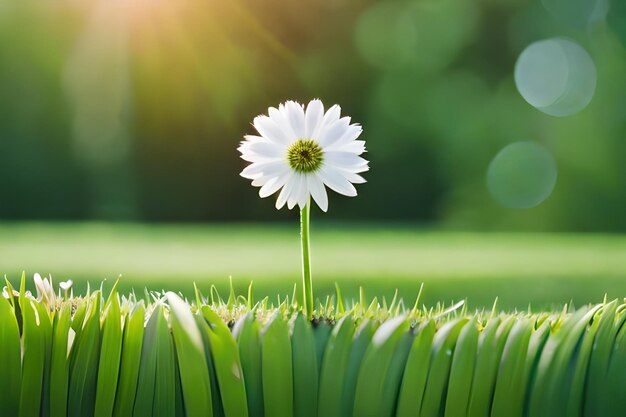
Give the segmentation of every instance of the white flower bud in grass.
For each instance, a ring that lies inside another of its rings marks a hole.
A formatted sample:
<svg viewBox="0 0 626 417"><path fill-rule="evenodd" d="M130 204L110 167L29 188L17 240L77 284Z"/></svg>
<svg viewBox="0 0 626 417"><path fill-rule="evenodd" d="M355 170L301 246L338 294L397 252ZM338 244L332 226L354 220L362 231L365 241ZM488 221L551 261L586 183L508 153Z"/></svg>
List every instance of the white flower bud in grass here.
<svg viewBox="0 0 626 417"><path fill-rule="evenodd" d="M67 291L72 287L73 283L74 282L70 279L69 279L66 281L60 282L59 285L62 290Z"/></svg>
<svg viewBox="0 0 626 417"><path fill-rule="evenodd" d="M37 293L37 301L44 301L48 306L53 307L55 302L55 295L54 290L52 284L52 278L44 278L42 279L39 273L34 273L34 281Z"/></svg>

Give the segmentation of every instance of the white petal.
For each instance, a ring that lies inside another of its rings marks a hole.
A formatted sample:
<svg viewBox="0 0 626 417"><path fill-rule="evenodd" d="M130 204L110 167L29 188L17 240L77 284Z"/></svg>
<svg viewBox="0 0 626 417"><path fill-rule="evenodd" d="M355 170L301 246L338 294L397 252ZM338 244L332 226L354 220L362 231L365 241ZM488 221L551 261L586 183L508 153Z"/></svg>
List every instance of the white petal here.
<svg viewBox="0 0 626 417"><path fill-rule="evenodd" d="M254 118L253 124L256 129L264 138L273 142L285 144L289 144L289 138L287 134L279 126L274 120L267 116L262 115Z"/></svg>
<svg viewBox="0 0 626 417"><path fill-rule="evenodd" d="M366 152L365 141L359 140L353 140L345 144L337 146L338 147L333 146L332 149L327 150L334 150L353 153L359 155Z"/></svg>
<svg viewBox="0 0 626 417"><path fill-rule="evenodd" d="M295 180L294 176L290 176L287 181L285 185L282 189L277 199L275 207L278 209L280 209L284 206L287 201L292 189L294 185Z"/></svg>
<svg viewBox="0 0 626 417"><path fill-rule="evenodd" d="M289 123L286 115L286 111L283 105L281 104L278 109L272 107L268 109L270 118L276 122L276 123L286 135L289 143L296 139L296 135L291 127Z"/></svg>
<svg viewBox="0 0 626 417"><path fill-rule="evenodd" d="M267 183L273 177L269 177L263 176L261 177L256 178L252 181L251 185L256 187L260 187Z"/></svg>
<svg viewBox="0 0 626 417"><path fill-rule="evenodd" d="M332 105L326 112L322 120L322 126L329 126L340 118L341 109L339 105Z"/></svg>
<svg viewBox="0 0 626 417"><path fill-rule="evenodd" d="M328 209L328 198L326 190L321 179L316 175L309 175L307 179L308 183L308 187L312 197L315 201L322 211L326 212Z"/></svg>
<svg viewBox="0 0 626 417"><path fill-rule="evenodd" d="M305 137L305 114L302 105L293 101L287 101L285 105L285 114L293 131L296 135L296 139Z"/></svg>
<svg viewBox="0 0 626 417"><path fill-rule="evenodd" d="M312 175L301 174L301 186L298 197L298 204L301 210L302 209L303 209L309 200L310 194L310 188L308 184L308 177Z"/></svg>
<svg viewBox="0 0 626 417"><path fill-rule="evenodd" d="M318 137L318 141L321 147L324 149L328 148L339 141L344 135L348 129L350 120L351 119L347 117L345 117L340 119L329 125L326 125L321 128Z"/></svg>
<svg viewBox="0 0 626 417"><path fill-rule="evenodd" d="M242 177L250 179L255 179L262 176L267 176L274 175L281 172L288 164L284 161L280 160L280 161L254 163L246 167L240 174Z"/></svg>
<svg viewBox="0 0 626 417"><path fill-rule="evenodd" d="M328 109L324 115L321 121L317 130L312 138L319 143L320 136L326 128L334 123L339 120L340 114L340 108L338 105L334 105Z"/></svg>
<svg viewBox="0 0 626 417"><path fill-rule="evenodd" d="M354 184L361 184L367 182L362 176L352 172L346 171L342 171L342 175L349 181Z"/></svg>
<svg viewBox="0 0 626 417"><path fill-rule="evenodd" d="M263 185L259 191L259 197L263 198L267 197L273 194L277 191L284 186L289 177L291 173L289 170L285 170L281 175L274 177L269 180Z"/></svg>
<svg viewBox="0 0 626 417"><path fill-rule="evenodd" d="M245 140L243 141L242 141L237 149L239 152L243 154L250 151L250 149L254 144L259 143L274 143L264 138L259 136L250 135L246 135L244 136Z"/></svg>
<svg viewBox="0 0 626 417"><path fill-rule="evenodd" d="M300 174L295 174L294 179L294 184L293 188L290 193L288 200L288 208L291 210L299 201L303 186L302 175Z"/></svg>
<svg viewBox="0 0 626 417"><path fill-rule="evenodd" d="M272 170L270 175L260 174L254 177L252 184L254 186L260 187L266 184L271 180L275 178L283 176L287 176L293 173L286 165L282 169L278 170Z"/></svg>
<svg viewBox="0 0 626 417"><path fill-rule="evenodd" d="M242 153L240 157L244 160L248 162L254 163L263 162L270 162L274 160L272 159L268 160L263 157L259 155L254 153L246 152L247 153Z"/></svg>
<svg viewBox="0 0 626 417"><path fill-rule="evenodd" d="M305 137L310 138L317 137L316 135L322 120L324 113L324 108L322 103L320 99L315 99L310 101L306 108L305 121Z"/></svg>
<svg viewBox="0 0 626 417"><path fill-rule="evenodd" d="M253 135L244 135L244 137L245 141L241 142L242 145L246 143L261 141L263 141L267 142L268 140L261 136Z"/></svg>
<svg viewBox="0 0 626 417"><path fill-rule="evenodd" d="M348 145L352 143L361 135L362 131L362 127L357 124L353 124L348 126L344 132L342 137L338 140L327 147L326 150L339 150ZM364 141L360 141L364 143Z"/></svg>
<svg viewBox="0 0 626 417"><path fill-rule="evenodd" d="M353 167L347 168L349 167L341 168L339 169L343 172L350 172L354 174L356 174L369 171L369 165L362 165L364 166L357 167Z"/></svg>
<svg viewBox="0 0 626 417"><path fill-rule="evenodd" d="M286 151L284 146L279 145L275 143L267 142L254 142L249 144L246 148L246 154L255 154L261 157L268 159L282 159L285 155Z"/></svg>
<svg viewBox="0 0 626 417"><path fill-rule="evenodd" d="M292 190L288 199L287 205L289 210L292 210L296 203L296 199L294 195L294 191Z"/></svg>
<svg viewBox="0 0 626 417"><path fill-rule="evenodd" d="M355 154L350 152L334 151L324 152L324 163L334 166L334 167L350 169L355 168L359 168L367 165L368 161L361 157Z"/></svg>
<svg viewBox="0 0 626 417"><path fill-rule="evenodd" d="M348 196L353 197L357 195L356 189L354 187L342 174L340 171L327 166L323 166L318 172L319 177L324 183L327 186L336 192Z"/></svg>

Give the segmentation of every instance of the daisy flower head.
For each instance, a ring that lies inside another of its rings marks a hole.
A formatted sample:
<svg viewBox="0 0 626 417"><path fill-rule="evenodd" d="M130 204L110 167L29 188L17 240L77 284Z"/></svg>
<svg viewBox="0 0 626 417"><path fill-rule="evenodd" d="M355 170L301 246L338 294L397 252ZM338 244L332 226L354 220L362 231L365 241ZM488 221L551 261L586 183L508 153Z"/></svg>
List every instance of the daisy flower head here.
<svg viewBox="0 0 626 417"><path fill-rule="evenodd" d="M368 170L368 161L360 156L365 152L365 142L357 139L363 131L359 124L351 124L351 117L341 117L339 105L334 105L324 112L324 106L318 98L309 102L306 107L294 101L287 101L276 108L270 107L267 115L257 116L252 123L259 135L246 135L238 150L241 154L241 158L251 163L240 173L243 177L252 180L252 186L260 187L259 194L263 199L279 191L275 207L280 210L286 203L290 210L297 205L302 209L307 205L311 197L324 212L328 210L328 199L326 187L340 194L352 197L358 195L353 184L364 183L365 179L359 174Z"/></svg>

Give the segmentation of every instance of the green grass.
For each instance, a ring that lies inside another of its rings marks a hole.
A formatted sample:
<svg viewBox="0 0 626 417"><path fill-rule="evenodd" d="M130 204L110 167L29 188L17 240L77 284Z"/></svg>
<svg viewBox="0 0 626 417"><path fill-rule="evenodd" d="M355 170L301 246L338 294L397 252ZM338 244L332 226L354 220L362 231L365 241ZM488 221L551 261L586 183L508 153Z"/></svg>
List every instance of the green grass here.
<svg viewBox="0 0 626 417"><path fill-rule="evenodd" d="M7 365L0 368L0 381L12 381L0 395L1 415L65 417L133 416L192 417L294 417L343 416L362 417L524 417L569 417L624 416L623 368L626 361L626 304L618 300L546 312L469 311L465 305L406 308L396 299L388 305L361 297L358 301L328 302L310 321L305 318L303 306L286 297L279 303L229 294L228 301L206 298L197 290L189 303L173 292L145 292L145 298L97 290L87 294L57 295L46 279L38 282L38 299L27 293L23 275L17 293L7 281L9 297L0 296L0 352Z"/></svg>
<svg viewBox="0 0 626 417"><path fill-rule="evenodd" d="M395 287L406 300L414 300L422 281L425 286L422 300L427 304L468 298L469 305L475 307L490 306L497 296L500 308L526 308L529 304L538 307L562 304L572 300L577 304L601 301L605 293L612 297L626 297L626 236L610 235L499 234L435 232L409 226L344 226L314 222L311 235L314 288L318 297L333 293L334 281L340 284L344 296L357 297L359 286L363 286L368 296L392 297ZM151 225L88 223L82 224L18 223L0 224L0 271L16 282L22 270L32 273L51 274L56 282L72 277L77 291L83 291L88 280L95 286L106 277L110 286L121 273L120 290L151 288L182 291L191 297L193 281L206 293L213 284L226 296L230 275L239 294L246 292L249 281L254 280L255 295L292 294L294 282L301 285L298 225L294 220L293 224L271 225L246 224L234 225Z"/></svg>

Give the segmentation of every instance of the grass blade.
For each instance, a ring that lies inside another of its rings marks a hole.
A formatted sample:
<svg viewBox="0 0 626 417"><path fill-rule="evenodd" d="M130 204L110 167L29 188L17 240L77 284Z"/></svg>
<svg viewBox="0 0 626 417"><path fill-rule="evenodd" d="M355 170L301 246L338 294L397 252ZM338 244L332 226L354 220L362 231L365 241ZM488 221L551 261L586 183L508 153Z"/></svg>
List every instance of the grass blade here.
<svg viewBox="0 0 626 417"><path fill-rule="evenodd" d="M471 391L468 417L489 417L491 408L493 391L497 374L497 369L509 332L515 321L515 317L511 317L505 318L501 323L499 318L495 318L489 321L485 329L480 336L474 376Z"/></svg>
<svg viewBox="0 0 626 417"><path fill-rule="evenodd" d="M159 342L157 344L158 336L158 330L160 326L160 322L164 321L162 305L157 305L150 315L143 334L143 339L141 353L141 357L137 389L133 409L133 415L136 417L151 416L153 411L153 405L155 402L155 388L157 375Z"/></svg>
<svg viewBox="0 0 626 417"><path fill-rule="evenodd" d="M97 290L88 300L84 301L88 305L82 327L76 335L71 359L68 404L68 417L86 417L93 416L95 402L97 370L100 345L100 294Z"/></svg>
<svg viewBox="0 0 626 417"><path fill-rule="evenodd" d="M302 314L297 314L293 322L291 341L292 345L294 397L294 415L301 417L316 417L318 414L318 384L319 378L318 374L317 353L314 335L311 325Z"/></svg>
<svg viewBox="0 0 626 417"><path fill-rule="evenodd" d="M420 326L418 330L409 354L406 364L401 385L398 402L397 417L410 417L419 415L421 409L430 363L432 343L435 334L436 326L434 320L429 320L428 322Z"/></svg>
<svg viewBox="0 0 626 417"><path fill-rule="evenodd" d="M573 359L575 350L588 324L600 306L589 309L585 308L578 310L561 325L558 331L553 331L544 348L537 367L537 377L530 396L529 411L531 415L539 417L543 416L550 417L556 415L565 415L569 388L574 369L570 364Z"/></svg>
<svg viewBox="0 0 626 417"><path fill-rule="evenodd" d="M156 362L157 366L155 378L154 398L154 402L151 415L157 417L175 417L176 409L176 381L177 375L175 374L176 362L173 341L167 321L164 316L165 310L162 304L159 304L155 312L158 316L156 328Z"/></svg>
<svg viewBox="0 0 626 417"><path fill-rule="evenodd" d="M534 323L531 319L520 318L513 326L506 341L502 355L496 381L492 405L491 417L522 417L524 413L524 403L526 391L526 363L528 355L528 349L534 327Z"/></svg>
<svg viewBox="0 0 626 417"><path fill-rule="evenodd" d="M205 356L202 338L189 307L181 298L172 292L166 294L170 308L170 321L176 349L186 415L190 417L212 416L211 391L208 367Z"/></svg>
<svg viewBox="0 0 626 417"><path fill-rule="evenodd" d="M22 312L23 334L23 347L22 370L20 397L20 406L19 417L26 417L39 416L41 411L41 400L43 388L43 380L45 356L45 344L43 332L39 329L40 318L37 309L35 301L25 296L22 285L20 297L20 307Z"/></svg>
<svg viewBox="0 0 626 417"><path fill-rule="evenodd" d="M265 416L278 417L293 417L293 376L291 343L287 324L277 311L263 329L261 335L262 345L261 349L262 361L262 375Z"/></svg>
<svg viewBox="0 0 626 417"><path fill-rule="evenodd" d="M319 320L314 327L315 347L316 345L317 356L318 374L321 373L321 369L323 361L323 358L328 341L333 328L326 320Z"/></svg>
<svg viewBox="0 0 626 417"><path fill-rule="evenodd" d="M44 364L42 388L41 409L41 417L49 417L50 413L50 367L51 359L52 337L52 322L51 311L48 305L41 302L35 302L40 320L39 330L42 334L43 338L44 354Z"/></svg>
<svg viewBox="0 0 626 417"><path fill-rule="evenodd" d="M19 408L21 380L22 382L20 332L14 309L8 300L0 295L0 358L2 358L2 368L0 380L0 408L3 414L10 416L17 416Z"/></svg>
<svg viewBox="0 0 626 417"><path fill-rule="evenodd" d="M384 400L388 397L385 395L388 372L392 369L391 365L395 354L401 355L403 351L398 351L398 347L402 338L408 331L410 323L403 315L387 321L378 328L363 358L358 377L355 395L353 416L358 417L383 417L390 416L394 408ZM405 353L408 354L408 348Z"/></svg>
<svg viewBox="0 0 626 417"><path fill-rule="evenodd" d="M198 311L194 318L200 331L205 349L205 357L209 371L209 377L211 389L212 408L214 417L223 417L225 416L221 398L220 390L217 378L215 364L212 355L209 337L211 330L206 320L200 311Z"/></svg>
<svg viewBox="0 0 626 417"><path fill-rule="evenodd" d="M55 314L53 329L52 352L51 361L50 384L51 389L50 402L50 413L51 417L65 417L67 414L67 405L69 386L69 343L71 319L71 306L68 304L64 304L59 313Z"/></svg>
<svg viewBox="0 0 626 417"><path fill-rule="evenodd" d="M479 332L476 323L472 319L460 332L454 352L451 366L445 408L445 417L466 417L471 392L471 388L474 372Z"/></svg>
<svg viewBox="0 0 626 417"><path fill-rule="evenodd" d="M233 329L233 334L237 341L246 390L248 409L250 417L262 417L264 412L261 367L261 354L260 325L254 318L254 313L251 311L238 320Z"/></svg>
<svg viewBox="0 0 626 417"><path fill-rule="evenodd" d="M143 343L145 311L143 304L141 303L135 307L133 311L128 312L126 316L126 322L124 326L119 378L118 385L113 413L114 417L124 417L133 415L133 410L137 389Z"/></svg>
<svg viewBox="0 0 626 417"><path fill-rule="evenodd" d="M352 416L353 414L357 384L359 373L364 356L377 328L377 322L367 319L365 319L358 328L355 333L348 360L348 364L343 392L342 407L344 416Z"/></svg>
<svg viewBox="0 0 626 417"><path fill-rule="evenodd" d="M603 308L599 326L595 339L594 348L592 351L589 366L589 374L586 381L585 398L585 411L585 416L606 415L606 406L610 400L606 386L606 375L616 338L623 321L618 320L617 301L614 300ZM626 318L626 313L619 316L622 320Z"/></svg>
<svg viewBox="0 0 626 417"><path fill-rule="evenodd" d="M248 417L248 412L244 379L236 341L233 337L230 330L220 317L208 306L202 306L201 311L209 326L208 337L217 379L221 396L225 417Z"/></svg>
<svg viewBox="0 0 626 417"><path fill-rule="evenodd" d="M321 417L342 417L342 401L344 393L344 387L352 341L355 331L355 325L351 316L348 315L341 318L335 325L332 331L323 356L323 363L320 376L319 391L319 411L318 415Z"/></svg>
<svg viewBox="0 0 626 417"><path fill-rule="evenodd" d="M122 319L118 295L114 291L110 297L104 312L101 347L98 371L95 406L95 417L111 417L113 413L116 391L118 384L118 377L120 370L121 353L123 332L122 325Z"/></svg>
<svg viewBox="0 0 626 417"><path fill-rule="evenodd" d="M430 368L420 415L424 417L437 417L444 411L446 387L449 378L453 352L459 335L462 330L468 324L469 318L460 318L443 325L435 335L432 346Z"/></svg>

